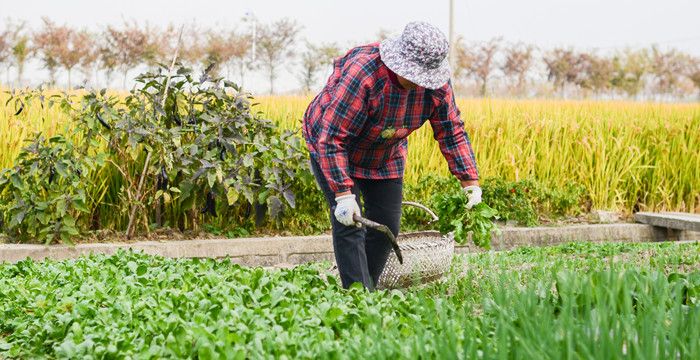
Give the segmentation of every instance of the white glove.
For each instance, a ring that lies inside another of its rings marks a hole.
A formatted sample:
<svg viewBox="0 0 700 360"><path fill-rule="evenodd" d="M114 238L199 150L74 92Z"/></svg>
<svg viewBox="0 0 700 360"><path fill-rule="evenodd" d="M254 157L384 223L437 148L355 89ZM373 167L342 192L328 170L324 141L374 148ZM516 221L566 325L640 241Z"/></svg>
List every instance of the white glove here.
<svg viewBox="0 0 700 360"><path fill-rule="evenodd" d="M355 198L354 194L345 195L341 196L335 198L337 204L334 213L334 215L339 222L344 225L349 226L355 225L353 218L354 213L361 216L360 208Z"/></svg>
<svg viewBox="0 0 700 360"><path fill-rule="evenodd" d="M482 190L479 186L471 185L472 186L467 186L463 188L463 189L468 200L466 206L469 210L474 206L482 202Z"/></svg>

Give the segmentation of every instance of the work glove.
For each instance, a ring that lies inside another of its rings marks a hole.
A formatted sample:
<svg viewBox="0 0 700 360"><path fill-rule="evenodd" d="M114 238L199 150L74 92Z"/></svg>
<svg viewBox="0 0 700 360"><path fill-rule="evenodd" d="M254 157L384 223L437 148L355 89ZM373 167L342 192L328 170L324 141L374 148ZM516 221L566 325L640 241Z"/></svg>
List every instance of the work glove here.
<svg viewBox="0 0 700 360"><path fill-rule="evenodd" d="M361 216L360 208L355 198L355 194L349 194L341 196L335 198L336 204L334 215L339 222L344 225L349 226L356 225L353 219L353 215L358 214L356 215Z"/></svg>
<svg viewBox="0 0 700 360"><path fill-rule="evenodd" d="M471 185L472 186L467 186L463 188L463 190L468 200L466 205L467 209L471 209L474 206L482 202L482 191L479 186Z"/></svg>

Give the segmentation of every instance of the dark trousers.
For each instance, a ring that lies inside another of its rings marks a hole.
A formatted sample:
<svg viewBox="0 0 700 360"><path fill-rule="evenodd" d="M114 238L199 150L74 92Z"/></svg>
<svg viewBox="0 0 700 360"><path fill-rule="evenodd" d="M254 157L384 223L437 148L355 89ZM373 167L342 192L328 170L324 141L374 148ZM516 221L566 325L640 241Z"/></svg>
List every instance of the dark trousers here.
<svg viewBox="0 0 700 360"><path fill-rule="evenodd" d="M391 244L384 234L372 229L359 228L355 226L346 226L338 222L334 215L335 205L335 193L331 191L318 163L312 157L311 162L312 171L321 188L330 207L330 216L335 257L343 288L347 288L355 282L361 282L367 289L373 290L385 265L391 250ZM354 186L351 191L355 195L364 217L389 227L396 237L398 236L401 216L402 186L402 179L377 180L353 178Z"/></svg>

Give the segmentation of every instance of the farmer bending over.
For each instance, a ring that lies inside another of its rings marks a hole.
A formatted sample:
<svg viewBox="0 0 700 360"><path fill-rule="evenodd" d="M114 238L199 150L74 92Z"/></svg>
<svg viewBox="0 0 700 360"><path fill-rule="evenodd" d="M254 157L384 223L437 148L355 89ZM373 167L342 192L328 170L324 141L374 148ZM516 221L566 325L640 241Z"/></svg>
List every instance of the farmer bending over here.
<svg viewBox="0 0 700 360"><path fill-rule="evenodd" d="M447 56L449 45L443 33L432 25L422 22L412 22L407 25L401 35L384 41L354 48L342 57L335 60L333 72L324 88L312 101L304 114L303 133L310 153L312 170L330 206L334 252L343 287L359 282L369 289L374 289L390 253L391 245L386 236L376 230L357 227L352 219L354 214L361 215L361 209L358 203L361 196L364 207L364 217L389 227L394 234L398 236L400 224L403 176L407 151L407 136L429 119L436 139L452 173L461 181L469 208L482 201L475 158L455 101L452 87L449 81L450 73Z"/></svg>

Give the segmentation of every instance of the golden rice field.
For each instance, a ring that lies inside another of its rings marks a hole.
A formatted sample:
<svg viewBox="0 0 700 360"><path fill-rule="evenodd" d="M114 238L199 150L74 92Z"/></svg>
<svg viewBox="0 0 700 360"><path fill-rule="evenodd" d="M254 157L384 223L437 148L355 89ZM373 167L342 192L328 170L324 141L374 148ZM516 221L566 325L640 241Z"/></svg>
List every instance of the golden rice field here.
<svg viewBox="0 0 700 360"><path fill-rule="evenodd" d="M671 104L594 101L460 99L458 103L475 152L482 178L496 176L514 180L531 177L546 183L559 186L573 182L585 185L595 208L631 211L636 204L642 204L641 209L661 209L700 212L700 104ZM10 166L24 139L37 130L51 134L61 131L68 119L54 110L42 110L37 106L31 107L15 118L11 104L0 112L0 167ZM427 125L409 137L409 156L405 179L409 183L427 174L450 175L429 126ZM259 97L259 110L285 128L298 129L302 115L310 97ZM5 104L6 95L1 95L0 100Z"/></svg>
<svg viewBox="0 0 700 360"><path fill-rule="evenodd" d="M549 184L558 185L575 182L585 185L595 208L631 210L638 201L646 208L700 212L700 104L668 104L600 101L459 99L458 104L475 152L481 177L498 176L513 180L532 177ZM406 180L410 182L426 174L450 175L432 134L431 127L427 124L409 137L409 150ZM263 113L287 128L299 128L301 118L310 97L264 97L259 99Z"/></svg>

